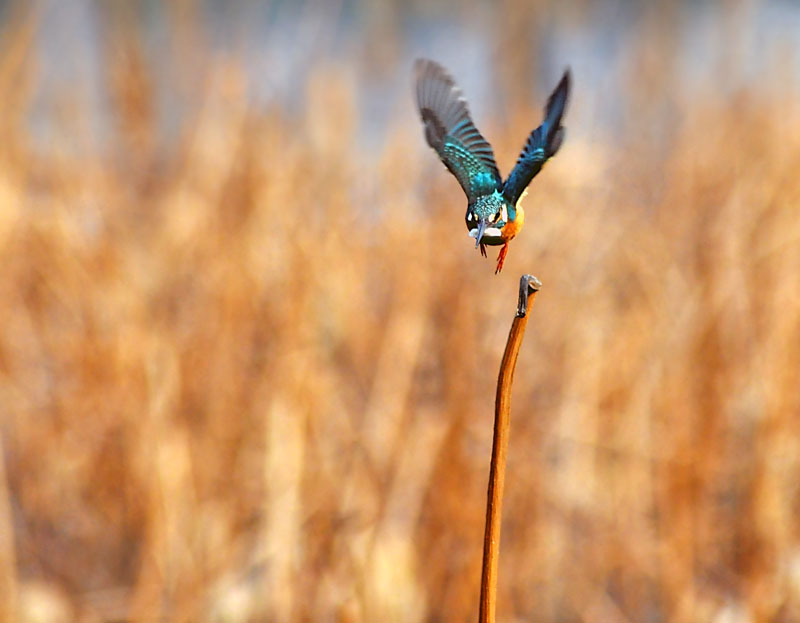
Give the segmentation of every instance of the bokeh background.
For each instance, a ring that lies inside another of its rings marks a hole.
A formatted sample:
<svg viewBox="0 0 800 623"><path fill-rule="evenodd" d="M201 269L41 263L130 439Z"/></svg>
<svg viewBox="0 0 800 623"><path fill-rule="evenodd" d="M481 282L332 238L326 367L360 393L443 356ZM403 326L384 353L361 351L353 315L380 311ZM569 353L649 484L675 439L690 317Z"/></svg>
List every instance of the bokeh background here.
<svg viewBox="0 0 800 623"><path fill-rule="evenodd" d="M3 2L0 30L0 620L14 622L189 621L365 622L476 621L495 378L523 272L543 281L519 360L515 383L499 578L500 622L800 622L800 5L794 2L575 2L508 0L497 2L149 2ZM464 194L424 142L411 95L411 65L419 55L438 59L456 76L507 174L565 66L574 77L564 148L534 181L526 200L527 227L513 243L502 275L474 250L463 224Z"/></svg>

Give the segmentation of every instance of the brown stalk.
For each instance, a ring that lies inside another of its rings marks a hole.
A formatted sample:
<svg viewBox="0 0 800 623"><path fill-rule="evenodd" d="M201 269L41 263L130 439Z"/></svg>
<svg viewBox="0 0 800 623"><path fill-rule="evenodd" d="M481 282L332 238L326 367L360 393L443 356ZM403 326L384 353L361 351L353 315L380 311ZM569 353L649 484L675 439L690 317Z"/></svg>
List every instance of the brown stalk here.
<svg viewBox="0 0 800 623"><path fill-rule="evenodd" d="M498 565L502 502L510 420L510 398L515 367L528 319L536 294L541 287L539 280L532 275L522 275L520 282L517 312L513 321L500 367L496 396L493 444L488 491L483 556L480 602L479 623L494 623L495 619Z"/></svg>

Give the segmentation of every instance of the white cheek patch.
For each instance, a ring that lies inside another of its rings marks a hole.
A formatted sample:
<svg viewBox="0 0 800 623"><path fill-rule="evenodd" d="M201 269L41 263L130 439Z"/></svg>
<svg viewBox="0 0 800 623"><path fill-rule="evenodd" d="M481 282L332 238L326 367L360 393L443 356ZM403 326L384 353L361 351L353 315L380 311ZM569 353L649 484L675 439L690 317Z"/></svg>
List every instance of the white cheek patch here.
<svg viewBox="0 0 800 623"><path fill-rule="evenodd" d="M501 235L501 230L495 227L489 227L484 230L483 238L500 237ZM469 233L469 236L476 239L478 231L477 228L472 228Z"/></svg>

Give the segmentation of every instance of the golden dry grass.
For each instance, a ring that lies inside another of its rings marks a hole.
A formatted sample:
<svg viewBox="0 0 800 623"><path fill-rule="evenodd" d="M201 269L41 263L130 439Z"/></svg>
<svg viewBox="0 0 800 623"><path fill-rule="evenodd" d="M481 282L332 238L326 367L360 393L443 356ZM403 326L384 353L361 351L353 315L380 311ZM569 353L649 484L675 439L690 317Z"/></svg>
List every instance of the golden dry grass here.
<svg viewBox="0 0 800 623"><path fill-rule="evenodd" d="M197 32L172 15L175 39L197 54L174 62L205 63L200 79L179 85L193 100L173 137L159 128L156 66L136 30L109 28L102 68L109 123L101 141L79 88L36 100L43 79L35 55L39 14L7 13L0 58L0 618L7 621L475 621L494 384L521 272L533 272L544 282L517 367L500 565L498 620L614 622L800 621L800 114L795 67L779 63L736 89L691 81L669 61L676 44L663 30L677 10L642 15L616 66L622 119L595 111L605 83L576 71L566 147L535 182L526 201L529 224L513 245L501 276L472 249L461 221L465 204L459 188L424 146L410 98L398 102L376 150L359 148L358 130L365 105L358 90L380 66L392 80L408 85L410 65L399 60L391 15L372 10L356 41L382 42L374 58L314 59L299 109L253 104L240 57L206 51ZM498 77L508 116L479 120L507 172L542 105L512 72L528 70L525 37L514 55L500 37L537 21L521 2L512 2L487 36L509 60ZM538 2L551 25L577 21L575 13ZM33 136L36 112L56 129L45 146ZM732 41L714 30L713 49L722 56ZM719 32L752 33L747 24L733 23Z"/></svg>

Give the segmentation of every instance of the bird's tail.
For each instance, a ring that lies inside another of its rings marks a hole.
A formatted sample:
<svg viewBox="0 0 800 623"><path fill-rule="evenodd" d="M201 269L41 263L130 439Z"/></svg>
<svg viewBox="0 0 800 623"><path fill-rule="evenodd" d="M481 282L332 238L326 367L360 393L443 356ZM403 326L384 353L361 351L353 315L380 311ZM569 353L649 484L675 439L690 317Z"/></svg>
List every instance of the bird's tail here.
<svg viewBox="0 0 800 623"><path fill-rule="evenodd" d="M564 113L569 94L571 78L568 68L548 100L545 107L545 118L541 125L536 129L531 137L532 149L542 148L545 160L555 155L563 142L564 134L564 128L560 125Z"/></svg>

